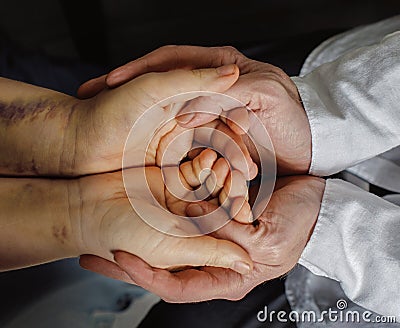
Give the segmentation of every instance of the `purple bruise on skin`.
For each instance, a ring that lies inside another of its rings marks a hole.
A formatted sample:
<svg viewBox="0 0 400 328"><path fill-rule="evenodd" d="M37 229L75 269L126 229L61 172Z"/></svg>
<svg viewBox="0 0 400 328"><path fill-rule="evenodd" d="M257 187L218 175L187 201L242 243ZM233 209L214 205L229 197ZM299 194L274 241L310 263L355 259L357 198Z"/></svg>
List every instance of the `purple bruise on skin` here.
<svg viewBox="0 0 400 328"><path fill-rule="evenodd" d="M56 107L62 105L53 101L47 100L43 101L39 101L26 103L22 102L16 101L9 103L0 102L0 119L7 125L16 123L25 119L29 119L31 121L35 120L40 114L45 113L45 118L50 118L55 115L56 111Z"/></svg>
<svg viewBox="0 0 400 328"><path fill-rule="evenodd" d="M55 124L61 129L65 126L67 126L71 117L77 106L77 102L72 102L65 100L55 101L57 100L41 99L36 99L35 101L29 102L16 100L10 103L0 102L0 129L7 129L7 127L23 122L33 122L38 119L40 120L37 124L45 126L47 120L58 119L61 124ZM14 161L11 157L9 160L5 160L0 165L0 170L2 166L7 171L14 172L19 175L25 173L38 175L40 170L39 167L34 158L24 161L18 160ZM33 128L31 132L33 139L37 129ZM13 151L18 154L18 147Z"/></svg>

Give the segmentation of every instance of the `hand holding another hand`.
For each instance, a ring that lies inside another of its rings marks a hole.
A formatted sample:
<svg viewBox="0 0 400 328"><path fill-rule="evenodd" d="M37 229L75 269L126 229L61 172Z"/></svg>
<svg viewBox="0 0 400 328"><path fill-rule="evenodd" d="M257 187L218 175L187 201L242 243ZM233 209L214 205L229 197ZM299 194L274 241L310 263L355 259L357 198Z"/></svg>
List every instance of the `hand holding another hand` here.
<svg viewBox="0 0 400 328"><path fill-rule="evenodd" d="M86 177L79 179L77 188L80 192L75 202L70 207L73 216L78 218L74 225L79 233L74 234L81 237L78 241L78 254L92 254L113 261L112 251L123 250L143 258L154 267L172 269L177 267L194 266L217 266L229 268L244 273L248 272L252 266L252 262L247 254L242 248L231 242L203 235L196 225L187 221L178 221L173 214L186 216L188 203L175 197L165 188L160 168L156 167L127 169L124 176L136 181L134 186L128 188L134 188L135 199L130 201L138 201L142 205L141 218L133 209L125 191L121 172ZM198 166L201 170L211 168L216 160L216 156L207 152L200 155ZM188 188L192 188L191 182L197 178L192 170L187 170L181 177ZM180 231L184 234L199 236L189 238L179 237L168 234ZM157 221L157 227L153 229L145 220L154 217ZM139 176L145 172L148 185L142 184ZM147 187L151 190L154 200L148 199L146 191ZM218 199L206 203L218 204ZM192 161L186 162L192 165L196 158ZM223 216L223 211L218 213Z"/></svg>
<svg viewBox="0 0 400 328"><path fill-rule="evenodd" d="M211 235L217 238L233 241L247 250L254 262L254 269L250 274L242 275L226 269L205 267L172 273L152 267L138 257L122 252L115 252L115 259L117 264L88 256L80 258L82 266L104 274L130 282L134 282L172 302L189 302L206 300L215 298L240 299L253 288L264 281L276 278L288 272L295 266L303 251L313 230L319 211L325 184L322 179L312 177L300 176L280 179L268 205L254 225L232 221ZM311 160L311 135L307 117L294 84L281 70L271 65L250 60L232 48L211 48L170 46L161 48L112 72L108 75L88 82L79 89L82 97L98 92L107 86L114 87L144 73L151 71L167 71L183 68L215 67L221 64L237 64L240 70L240 78L225 94L239 99L243 106L248 106L269 132L276 152L279 174L307 173ZM176 118L182 127L191 128L200 126L214 120L216 115L220 115L231 129L242 136L243 141L247 146L254 160L258 159L245 131L254 129L245 109L234 106L211 106L207 99L193 99L181 112L183 116ZM187 207L187 214L194 216L202 215L215 211L217 205L209 201ZM235 122L240 122L241 128L237 129ZM210 113L197 113L205 110Z"/></svg>
<svg viewBox="0 0 400 328"><path fill-rule="evenodd" d="M124 252L116 252L114 257L117 264L89 256L81 257L81 265L85 268L101 273L114 278L137 284L158 295L168 302L196 302L219 298L233 300L241 299L256 286L265 281L280 277L292 269L297 263L313 230L319 211L325 184L323 179L313 177L302 176L278 179L277 187L267 208L259 218L257 225L243 224L233 221L214 233L214 237L229 240L239 245L249 253L254 263L254 269L248 274L241 274L227 269L206 267L187 269L179 272L175 272L154 268L140 258ZM211 203L201 203L203 214L215 210L215 205ZM196 215L200 212L196 209Z"/></svg>
<svg viewBox="0 0 400 328"><path fill-rule="evenodd" d="M179 69L194 69L208 67L217 67L221 65L235 64L239 67L240 73L239 80L225 93L237 99L254 111L269 133L276 152L278 171L281 175L292 174L304 174L308 173L311 161L311 134L308 120L295 85L287 75L279 68L269 64L249 59L232 47L223 47L209 48L190 46L165 46L154 51L145 56L118 68L107 75L89 81L82 85L78 91L78 95L83 98L91 96L108 87L113 88L126 82L142 74L150 72L164 72ZM196 115L189 120L183 116L181 120L181 125L187 127L197 126L212 120L213 116ZM229 107L215 109L216 114L234 109Z"/></svg>

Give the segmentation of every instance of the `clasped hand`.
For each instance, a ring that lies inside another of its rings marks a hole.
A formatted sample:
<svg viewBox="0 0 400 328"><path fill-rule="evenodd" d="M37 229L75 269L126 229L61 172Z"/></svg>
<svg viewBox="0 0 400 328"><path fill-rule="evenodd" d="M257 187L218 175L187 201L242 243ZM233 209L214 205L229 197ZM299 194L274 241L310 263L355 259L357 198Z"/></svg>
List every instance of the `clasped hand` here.
<svg viewBox="0 0 400 328"><path fill-rule="evenodd" d="M296 264L312 233L319 211L325 184L323 179L306 176L281 177L267 207L261 211L251 211L252 192L247 190L247 181L255 177L262 160L255 151L254 142L248 138L247 131L255 132L255 142L262 141L245 107L249 108L268 131L275 149L279 175L307 174L311 160L311 132L295 84L279 69L271 65L250 60L232 48L164 47L105 76L88 82L79 89L80 96L91 98L80 100L52 91L0 78L0 87L9 91L3 94L0 115L0 135L3 141L0 145L0 172L4 177L0 186L1 227L2 231L0 240L1 270L19 268L68 257L81 256L80 263L84 267L111 277L138 284L172 302L200 301L215 298L239 299L260 283L286 273ZM206 91L224 93L239 100L243 107L210 106L207 100L192 99L190 108L207 107L208 114L200 114L183 107L181 114L170 122L167 129L161 129L147 150L144 162L139 159L143 154L135 152L142 139L135 135L125 169L121 172L124 154L124 146L132 127L146 110L163 100L163 111L171 110L170 96L183 94L182 102L190 100L192 91ZM186 131L186 139L176 144L184 161L173 163L179 176L177 180L189 193L206 184L210 197L190 202L182 199L165 187L162 158L166 148L182 131ZM176 216L201 217L205 215L229 223L205 236L202 227L189 220L183 227ZM206 137L211 143L200 149L188 151L197 141L193 128L207 127L211 134ZM207 147L232 150L231 143L236 143L241 155L231 151L229 161ZM141 203L141 218L132 207L133 202ZM223 141L213 135L219 131L229 136ZM159 226L148 225L146 218L158 222ZM182 237L181 229L194 237ZM214 181L210 190L208 181L212 175ZM127 178L135 183L123 185Z"/></svg>
<svg viewBox="0 0 400 328"><path fill-rule="evenodd" d="M214 238L232 241L246 250L251 257L254 266L249 273L243 274L228 269L208 267L189 268L176 272L172 272L153 267L142 258L125 252L115 252L115 264L92 256L81 256L81 266L106 275L140 285L171 302L186 302L201 301L215 298L240 299L258 284L285 274L295 266L311 235L318 215L325 186L324 180L316 177L305 176L279 177L274 192L265 211L257 219L256 224L247 224L236 219L212 234ZM161 48L112 72L107 76L100 77L83 85L79 91L81 97L95 94L106 86L114 87L144 73L151 71L166 71L184 68L214 67L220 64L237 64L241 74L238 81L225 92L229 95L235 97L245 104L257 115L269 132L276 151L279 175L307 173L311 162L311 135L308 121L295 85L281 70L273 66L248 59L232 48L210 48L169 46ZM227 117L236 118L245 116L242 111L234 108L214 108L212 115L188 114L177 119L182 127L195 127L208 122L223 111L228 112ZM197 216L214 211L216 205L211 202L201 202L187 209L187 214ZM227 123L232 130L239 134L256 162L257 157L252 146L243 131L230 124L228 119ZM251 123L244 120L241 125L251 129Z"/></svg>

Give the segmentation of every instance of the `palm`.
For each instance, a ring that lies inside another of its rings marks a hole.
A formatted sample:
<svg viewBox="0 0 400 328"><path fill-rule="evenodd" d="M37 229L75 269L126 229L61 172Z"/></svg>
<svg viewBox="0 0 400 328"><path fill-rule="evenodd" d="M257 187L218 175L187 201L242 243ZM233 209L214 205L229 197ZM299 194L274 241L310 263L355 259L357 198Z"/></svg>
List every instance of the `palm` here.
<svg viewBox="0 0 400 328"><path fill-rule="evenodd" d="M129 254L121 252L116 255L117 261L121 268L127 272L134 281L143 287L160 295L167 301L178 302L187 302L202 301L217 298L223 298L233 300L240 299L256 286L263 282L280 276L286 273L295 266L307 242L317 217L324 188L324 183L322 179L310 177L292 177L278 180L277 187L268 207L260 217L258 226L245 225L232 221L213 235L235 242L248 251L254 262L254 269L250 274L242 275L227 269L215 268L204 268L200 270L189 269L176 273L170 273L163 270L153 269L140 259Z"/></svg>
<svg viewBox="0 0 400 328"><path fill-rule="evenodd" d="M249 258L242 248L228 241L218 240L208 236L203 236L197 225L188 220L179 216L186 216L188 202L179 199L171 194L165 186L160 168L154 166L143 168L133 168L124 170L124 182L121 172L86 177L82 179L83 199L85 200L82 213L86 214L82 220L81 231L84 246L83 253L96 255L109 260L113 258L110 250L124 250L145 259L154 267L171 269L176 267L191 266L207 263L214 254L211 250L219 251L233 258L240 257ZM196 186L191 184L198 170L210 169L216 161L217 157L213 151L205 150L194 159L184 163L192 165L191 169L187 166L180 177L187 190ZM224 267L231 267L234 262L220 265ZM177 236L199 236L189 238L175 237ZM177 190L174 185L169 185L173 190ZM84 219L92 216L94 220ZM204 252L198 251L204 246ZM165 177L168 182L168 171ZM227 213L219 211L223 213L227 218ZM218 217L219 221L224 218Z"/></svg>
<svg viewBox="0 0 400 328"><path fill-rule="evenodd" d="M78 134L85 137L86 142L78 145L77 155L78 167L85 167L84 172L96 173L116 170L121 168L125 145L132 128L136 127L133 137L129 138L127 145L129 163L125 165L132 167L138 167L146 165L154 165L155 159L155 151L146 152L145 146L150 143L152 132L156 131L163 123L168 121L174 113L158 106L139 122L137 121L147 109L154 105L154 100L143 92L134 96L141 90L136 85L138 81L132 81L122 87L114 90L106 90L100 94L92 101L95 105L88 111L78 113L80 121L87 123L78 125ZM153 147L157 148L158 144L152 143ZM140 129L145 126L145 130ZM185 148L180 150L184 152ZM146 163L144 159L146 154Z"/></svg>

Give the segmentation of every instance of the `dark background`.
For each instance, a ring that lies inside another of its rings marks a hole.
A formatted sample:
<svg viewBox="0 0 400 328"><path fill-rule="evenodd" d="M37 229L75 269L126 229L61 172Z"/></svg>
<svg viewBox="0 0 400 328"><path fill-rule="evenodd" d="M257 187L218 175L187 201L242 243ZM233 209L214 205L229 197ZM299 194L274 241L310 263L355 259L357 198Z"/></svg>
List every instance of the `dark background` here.
<svg viewBox="0 0 400 328"><path fill-rule="evenodd" d="M0 37L3 45L1 51L12 46L11 57L6 60L9 67L20 59L32 58L32 54L60 59L67 63L78 61L95 65L93 70L80 69L78 80L73 82L75 88L84 80L135 58L166 44L189 44L209 46L224 45L233 45L254 58L282 66L290 74L296 74L308 52L322 40L338 32L357 26L373 22L400 13L400 0L343 0L329 1L313 0L293 1L265 0L197 1L107 0L45 0L39 1L23 0L1 1ZM23 80L27 80L25 72L15 76L0 69L2 75ZM40 80L39 73L30 73L34 76L36 84L44 85L48 76ZM21 52L19 57L15 55L16 49ZM17 65L17 70L25 65Z"/></svg>

